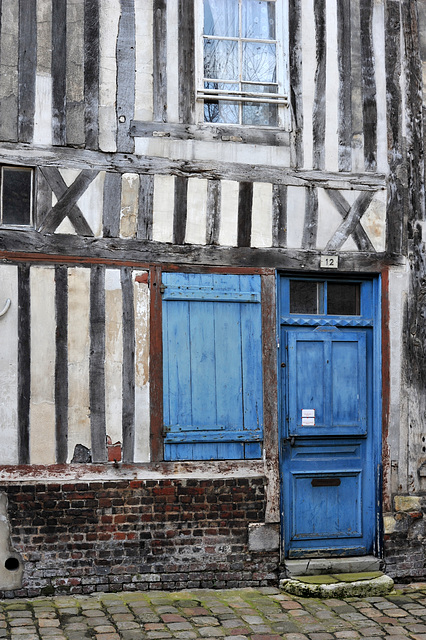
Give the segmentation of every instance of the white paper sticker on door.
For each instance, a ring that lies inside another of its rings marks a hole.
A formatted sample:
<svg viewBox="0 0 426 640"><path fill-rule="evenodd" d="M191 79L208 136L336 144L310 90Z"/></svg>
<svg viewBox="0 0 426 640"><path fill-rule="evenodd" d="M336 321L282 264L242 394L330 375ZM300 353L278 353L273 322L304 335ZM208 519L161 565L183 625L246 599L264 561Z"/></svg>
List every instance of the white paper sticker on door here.
<svg viewBox="0 0 426 640"><path fill-rule="evenodd" d="M302 409L302 426L315 426L315 410L313 409Z"/></svg>

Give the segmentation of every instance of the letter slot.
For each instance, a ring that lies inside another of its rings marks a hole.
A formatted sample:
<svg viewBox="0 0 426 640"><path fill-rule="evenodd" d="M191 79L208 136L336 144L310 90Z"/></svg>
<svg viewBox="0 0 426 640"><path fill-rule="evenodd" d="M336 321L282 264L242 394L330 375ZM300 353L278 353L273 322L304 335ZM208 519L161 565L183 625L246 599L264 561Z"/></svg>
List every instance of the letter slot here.
<svg viewBox="0 0 426 640"><path fill-rule="evenodd" d="M312 479L311 484L314 487L337 486L340 486L341 482L340 478L334 477L330 477L332 478L316 478Z"/></svg>

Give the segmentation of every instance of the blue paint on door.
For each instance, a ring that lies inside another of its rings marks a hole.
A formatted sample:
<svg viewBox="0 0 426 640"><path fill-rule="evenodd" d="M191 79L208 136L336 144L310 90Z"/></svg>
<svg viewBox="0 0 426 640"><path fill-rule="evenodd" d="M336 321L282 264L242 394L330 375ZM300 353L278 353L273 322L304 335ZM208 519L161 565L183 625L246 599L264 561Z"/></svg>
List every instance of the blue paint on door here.
<svg viewBox="0 0 426 640"><path fill-rule="evenodd" d="M164 440L166 460L240 459L261 457L261 445L263 437L262 341L260 293L260 277L253 275L234 275L163 273L163 370Z"/></svg>
<svg viewBox="0 0 426 640"><path fill-rule="evenodd" d="M378 302L378 283L371 281L360 282L361 302L359 314L351 316L327 316L327 286L323 281L319 290L324 297L316 314L290 314L289 298L289 278L282 278L280 293L281 416L282 438L281 456L282 472L283 533L286 557L305 557L366 554L374 551L376 528L376 492L380 405L380 335L372 313L373 304Z"/></svg>

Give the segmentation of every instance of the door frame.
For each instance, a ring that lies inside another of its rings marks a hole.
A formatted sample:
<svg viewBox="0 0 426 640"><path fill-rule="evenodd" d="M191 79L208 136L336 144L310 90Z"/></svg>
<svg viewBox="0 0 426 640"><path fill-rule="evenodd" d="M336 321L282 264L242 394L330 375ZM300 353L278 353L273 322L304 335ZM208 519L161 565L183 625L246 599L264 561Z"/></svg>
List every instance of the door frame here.
<svg viewBox="0 0 426 640"><path fill-rule="evenodd" d="M372 468L375 486L374 491L376 510L375 515L373 545L374 556L381 557L383 547L382 506L383 480L382 441L386 428L383 421L387 420L387 409L389 402L389 339L387 321L389 317L388 292L388 270L381 274L333 274L321 272L302 273L298 272L277 272L277 381L279 456L281 548L282 560L286 555L286 548L284 514L285 510L283 484L283 477L285 426L283 419L283 396L281 389L282 372L280 364L284 359L281 352L285 347L281 342L281 327L287 323L281 321L281 291L283 281L292 277L303 280L361 282L368 281L372 283L372 299L371 303L372 319L373 350L372 379L372 449L373 455Z"/></svg>

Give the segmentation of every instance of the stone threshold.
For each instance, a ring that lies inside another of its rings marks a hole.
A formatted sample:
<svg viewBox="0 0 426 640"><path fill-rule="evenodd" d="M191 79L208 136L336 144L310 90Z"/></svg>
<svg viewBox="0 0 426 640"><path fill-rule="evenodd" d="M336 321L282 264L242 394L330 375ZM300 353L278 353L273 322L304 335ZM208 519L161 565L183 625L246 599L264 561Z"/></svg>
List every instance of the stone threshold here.
<svg viewBox="0 0 426 640"><path fill-rule="evenodd" d="M292 595L307 597L328 598L338 598L380 596L388 595L393 590L394 584L393 580L380 571L369 571L371 572L340 573L309 575L301 575L281 580L280 585L281 590Z"/></svg>

